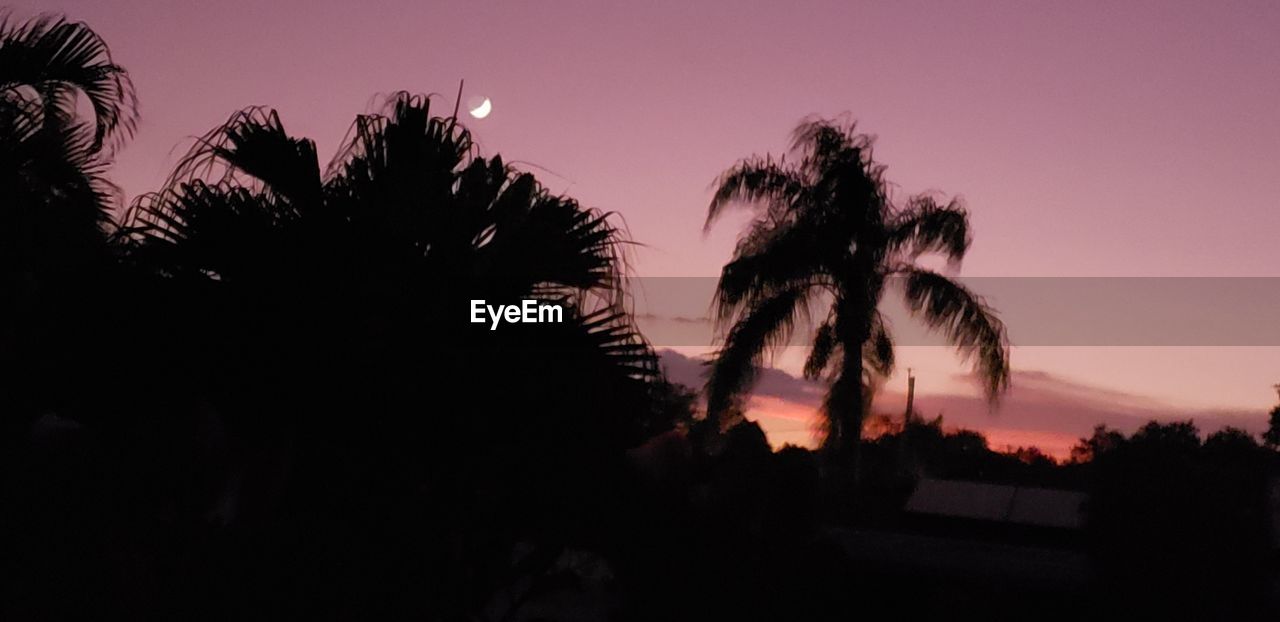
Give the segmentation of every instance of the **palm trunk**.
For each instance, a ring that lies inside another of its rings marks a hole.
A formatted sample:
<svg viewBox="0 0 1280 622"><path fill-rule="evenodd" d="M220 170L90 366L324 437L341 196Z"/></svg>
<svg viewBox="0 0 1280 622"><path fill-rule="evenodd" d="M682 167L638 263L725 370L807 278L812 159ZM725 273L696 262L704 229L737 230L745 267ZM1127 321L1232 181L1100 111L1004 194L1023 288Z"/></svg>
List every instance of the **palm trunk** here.
<svg viewBox="0 0 1280 622"><path fill-rule="evenodd" d="M864 403L864 389L862 379L863 358L861 345L844 348L842 375L838 382L846 385L839 393L839 403L834 403L838 397L833 389L832 399L834 408L832 415L838 419L838 429L839 435L836 441L836 449L843 456L847 463L856 466L862 428Z"/></svg>
<svg viewBox="0 0 1280 622"><path fill-rule="evenodd" d="M831 469L828 481L831 508L840 521L854 520L856 513L855 499L859 481L859 454L863 399L861 347L848 344L843 348L841 373L831 387L825 407L830 432L825 444L830 453Z"/></svg>

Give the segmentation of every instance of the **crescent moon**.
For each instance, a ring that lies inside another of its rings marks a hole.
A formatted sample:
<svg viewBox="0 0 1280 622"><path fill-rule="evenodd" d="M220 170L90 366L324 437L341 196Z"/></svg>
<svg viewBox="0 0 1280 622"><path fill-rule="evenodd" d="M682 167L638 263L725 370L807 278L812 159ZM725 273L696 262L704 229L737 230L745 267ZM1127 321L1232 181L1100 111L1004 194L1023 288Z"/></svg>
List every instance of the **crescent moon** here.
<svg viewBox="0 0 1280 622"><path fill-rule="evenodd" d="M492 107L490 99L486 97L479 105L469 110L471 116L478 119L482 119L486 117L490 114Z"/></svg>

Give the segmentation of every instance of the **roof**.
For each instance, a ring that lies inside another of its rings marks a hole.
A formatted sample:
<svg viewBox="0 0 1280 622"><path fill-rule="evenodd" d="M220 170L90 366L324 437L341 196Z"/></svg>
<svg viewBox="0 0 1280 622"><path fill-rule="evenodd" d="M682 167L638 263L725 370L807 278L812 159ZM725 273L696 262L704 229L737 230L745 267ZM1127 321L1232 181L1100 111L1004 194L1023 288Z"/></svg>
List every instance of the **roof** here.
<svg viewBox="0 0 1280 622"><path fill-rule="evenodd" d="M1083 492L963 481L953 481L924 478L920 480L904 508L909 512L930 515L1065 529L1081 529L1084 524L1083 506L1087 497Z"/></svg>

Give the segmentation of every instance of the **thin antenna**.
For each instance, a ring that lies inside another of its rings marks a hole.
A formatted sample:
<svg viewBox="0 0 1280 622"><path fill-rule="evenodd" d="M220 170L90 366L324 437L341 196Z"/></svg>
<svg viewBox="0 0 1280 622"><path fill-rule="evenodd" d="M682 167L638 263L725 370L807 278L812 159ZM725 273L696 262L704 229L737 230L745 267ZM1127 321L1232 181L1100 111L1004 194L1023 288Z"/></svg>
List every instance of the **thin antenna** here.
<svg viewBox="0 0 1280 622"><path fill-rule="evenodd" d="M1274 387L1273 388L1277 390L1278 395L1280 395L1280 384L1276 384L1272 386Z"/></svg>
<svg viewBox="0 0 1280 622"><path fill-rule="evenodd" d="M460 108L460 102L464 84L465 79L460 79L459 87L457 95L455 102L455 107L453 111L452 119L456 122Z"/></svg>

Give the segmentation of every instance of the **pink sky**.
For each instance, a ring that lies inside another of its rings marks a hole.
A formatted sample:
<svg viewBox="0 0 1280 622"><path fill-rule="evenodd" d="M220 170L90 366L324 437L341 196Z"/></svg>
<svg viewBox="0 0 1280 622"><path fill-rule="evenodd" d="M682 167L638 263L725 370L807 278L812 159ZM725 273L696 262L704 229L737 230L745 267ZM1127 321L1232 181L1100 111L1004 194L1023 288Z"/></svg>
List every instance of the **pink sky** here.
<svg viewBox="0 0 1280 622"><path fill-rule="evenodd" d="M634 253L637 274L713 276L731 253L737 223L725 222L708 238L700 234L710 183L719 171L746 154L782 150L790 127L804 115L850 113L880 139L878 154L904 192L936 189L965 196L972 211L976 240L963 275L1280 276L1280 114L1280 36L1280 4L1273 2L1193 3L857 2L362 2L340 1L209 2L51 0L16 4L18 17L49 9L89 23L104 35L137 84L144 118L135 141L120 155L115 175L129 196L157 187L188 142L250 103L277 107L289 131L317 139L322 153L332 153L356 113L367 111L375 94L399 90L445 93L441 109L450 106L459 78L495 103L491 117L470 123L485 151L537 166L547 185L624 216L634 238L647 245ZM1045 371L1086 385L1156 396L1186 407L1267 409L1276 399L1270 385L1280 379L1280 351L1274 348L1048 348L1015 350L1018 371ZM958 370L949 356L925 348L902 359L942 383Z"/></svg>

